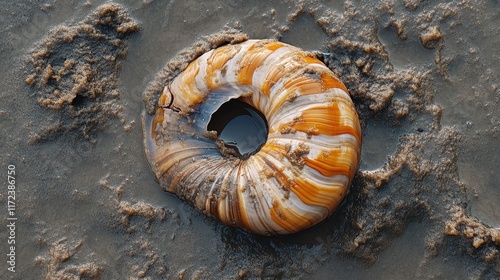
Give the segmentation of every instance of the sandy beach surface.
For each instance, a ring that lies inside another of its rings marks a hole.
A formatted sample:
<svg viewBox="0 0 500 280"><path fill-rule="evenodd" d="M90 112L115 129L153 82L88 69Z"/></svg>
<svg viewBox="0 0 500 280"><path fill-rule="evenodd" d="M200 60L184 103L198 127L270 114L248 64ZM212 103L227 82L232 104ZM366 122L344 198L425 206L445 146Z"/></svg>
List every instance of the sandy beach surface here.
<svg viewBox="0 0 500 280"><path fill-rule="evenodd" d="M500 2L495 0L427 1L423 0L381 1L245 1L235 0L193 1L127 0L105 1L9 0L0 5L0 136L0 163L3 181L0 193L1 279L500 279L500 134ZM293 235L265 237L222 225L161 189L144 157L141 115L153 112L159 90L194 58L215 47L247 38L279 40L315 53L348 86L364 131L361 164L345 201L333 215L316 226Z"/></svg>

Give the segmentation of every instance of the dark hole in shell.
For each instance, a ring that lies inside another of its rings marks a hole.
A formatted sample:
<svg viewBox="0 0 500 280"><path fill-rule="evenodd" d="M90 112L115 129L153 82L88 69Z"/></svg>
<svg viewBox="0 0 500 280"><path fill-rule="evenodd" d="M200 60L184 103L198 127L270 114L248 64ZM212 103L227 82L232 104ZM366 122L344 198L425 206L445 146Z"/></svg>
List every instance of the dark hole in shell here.
<svg viewBox="0 0 500 280"><path fill-rule="evenodd" d="M236 156L245 159L258 152L262 146L266 143L268 135L268 125L265 116L255 108L248 104L238 99L232 99L221 105L217 111L213 113L207 127L208 131L217 131L217 141L216 146L223 156Z"/></svg>

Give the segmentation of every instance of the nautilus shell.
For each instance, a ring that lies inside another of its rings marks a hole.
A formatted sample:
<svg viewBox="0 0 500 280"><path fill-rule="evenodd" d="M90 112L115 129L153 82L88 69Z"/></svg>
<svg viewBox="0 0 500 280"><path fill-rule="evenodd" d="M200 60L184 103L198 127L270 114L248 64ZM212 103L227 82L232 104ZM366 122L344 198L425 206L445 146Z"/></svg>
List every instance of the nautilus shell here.
<svg viewBox="0 0 500 280"><path fill-rule="evenodd" d="M314 225L333 213L345 196L359 163L361 147L361 131L358 117L345 85L323 63L310 53L289 45L273 40L249 40L239 44L226 45L210 51L195 60L169 84L165 88L159 99L158 108L154 116L146 115L144 119L145 148L147 157L161 187L193 205L204 213L215 218L228 225L243 228L254 233L265 235L294 233ZM257 152L245 158L222 153L216 135L206 129L213 113L222 105L233 99L238 99L254 107L265 116L268 126L267 140Z"/></svg>

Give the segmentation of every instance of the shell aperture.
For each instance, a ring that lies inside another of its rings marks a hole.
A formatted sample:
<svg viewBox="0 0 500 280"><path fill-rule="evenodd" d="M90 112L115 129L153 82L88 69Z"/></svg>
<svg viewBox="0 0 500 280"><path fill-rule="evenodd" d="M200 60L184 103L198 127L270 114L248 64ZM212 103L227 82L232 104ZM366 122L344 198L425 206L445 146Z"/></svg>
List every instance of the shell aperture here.
<svg viewBox="0 0 500 280"><path fill-rule="evenodd" d="M218 140L222 146L220 152L224 155L226 149L230 149L234 151L235 156L245 159L259 151L266 141L268 132L267 123L264 116L258 111L247 103L234 99L223 104L212 116L207 128L208 131L217 131L217 136Z"/></svg>
<svg viewBox="0 0 500 280"><path fill-rule="evenodd" d="M254 233L265 235L294 233L316 224L334 212L346 194L359 162L361 147L361 131L358 117L351 99L344 85L331 70L311 54L300 49L274 40L249 40L239 44L226 45L210 51L190 63L187 68L165 87L159 99L155 116L146 115L143 122L147 158L162 188L175 194L204 213L215 218L228 225L243 228ZM268 131L265 143L245 157L237 157L220 149L220 133L208 129L209 124L216 111L232 100L243 102L259 111L267 122Z"/></svg>

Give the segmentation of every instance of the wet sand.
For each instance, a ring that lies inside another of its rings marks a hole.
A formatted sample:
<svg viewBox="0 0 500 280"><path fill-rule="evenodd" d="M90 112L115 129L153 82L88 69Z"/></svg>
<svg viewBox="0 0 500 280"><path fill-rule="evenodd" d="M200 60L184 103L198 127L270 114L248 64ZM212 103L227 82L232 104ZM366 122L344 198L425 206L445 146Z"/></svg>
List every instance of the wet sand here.
<svg viewBox="0 0 500 280"><path fill-rule="evenodd" d="M27 0L0 7L1 62L4 75L0 79L1 162L6 175L9 163L16 166L16 273L11 273L4 262L2 274L15 279L144 278L156 279L355 278L494 279L500 277L500 190L498 136L500 124L499 54L496 50L500 42L500 5L494 1L431 2L406 0L371 3L360 1L317 1L273 2L216 1L202 4L192 1L116 1L120 4L100 6L102 1L49 2L33 4ZM160 87L203 51L244 38L274 38L314 52L344 81L355 102L363 127L363 149L360 167L347 198L335 214L321 224L297 234L280 237L263 237L226 227L200 213L171 194L162 191L148 165L143 152L141 114L152 109ZM0 204L7 205L7 188L0 195ZM6 239L0 243L1 252L9 253ZM1 228L1 236L9 234L5 226ZM7 212L0 219L7 225Z"/></svg>

